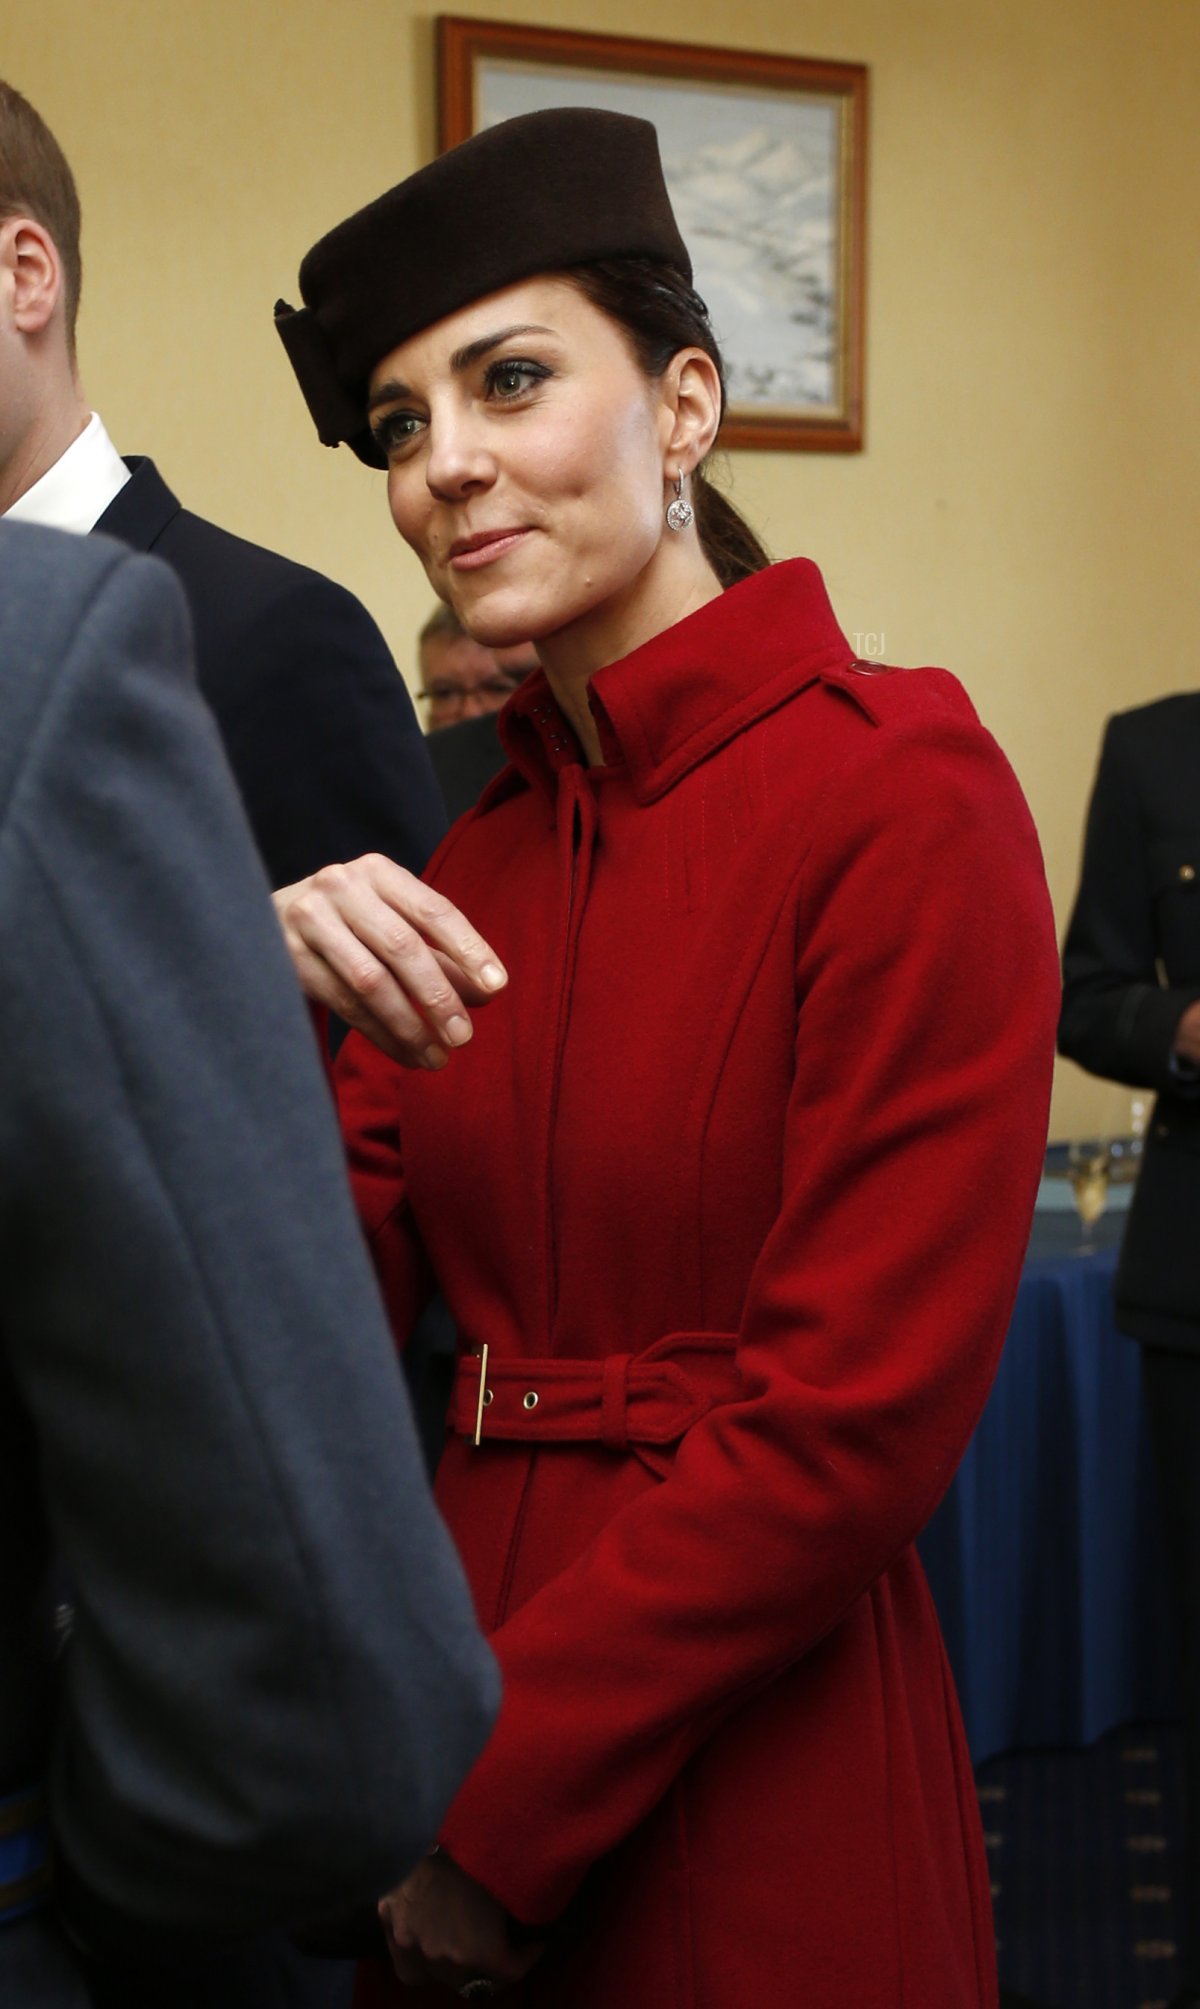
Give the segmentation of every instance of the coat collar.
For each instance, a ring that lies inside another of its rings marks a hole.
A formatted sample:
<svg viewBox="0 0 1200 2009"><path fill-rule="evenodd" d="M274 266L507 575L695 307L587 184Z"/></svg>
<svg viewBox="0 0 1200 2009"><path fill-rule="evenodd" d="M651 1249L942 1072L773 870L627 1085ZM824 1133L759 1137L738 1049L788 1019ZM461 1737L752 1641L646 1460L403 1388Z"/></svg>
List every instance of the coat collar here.
<svg viewBox="0 0 1200 2009"><path fill-rule="evenodd" d="M95 530L118 539L138 551L147 552L153 548L168 523L181 513L181 505L150 458L125 456L130 477L96 524Z"/></svg>
<svg viewBox="0 0 1200 2009"><path fill-rule="evenodd" d="M651 803L736 735L817 679L851 669L856 660L836 621L817 567L808 559L794 559L751 576L621 660L597 672L589 685L589 701L608 765L626 767L638 802ZM579 746L539 671L522 685L500 715L500 735L509 758L527 781L554 795L560 768L579 761ZM484 795L482 807L512 792L512 776L499 778Z"/></svg>

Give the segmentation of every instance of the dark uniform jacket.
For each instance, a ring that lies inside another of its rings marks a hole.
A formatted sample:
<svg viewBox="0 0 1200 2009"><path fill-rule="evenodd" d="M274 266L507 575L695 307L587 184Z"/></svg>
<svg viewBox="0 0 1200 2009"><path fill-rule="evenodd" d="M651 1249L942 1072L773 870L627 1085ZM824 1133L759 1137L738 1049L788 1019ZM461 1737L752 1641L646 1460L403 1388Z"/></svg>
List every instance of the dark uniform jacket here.
<svg viewBox="0 0 1200 2009"><path fill-rule="evenodd" d="M491 713L459 722L429 733L427 746L449 820L453 822L476 804L485 787L508 763L500 738L496 713Z"/></svg>
<svg viewBox="0 0 1200 2009"><path fill-rule="evenodd" d="M130 458L131 476L95 528L167 561L182 580L192 616L197 680L217 724L272 886L288 885L327 864L378 851L419 872L445 828L445 817L409 696L375 621L351 594L321 575L229 533L184 509L148 458Z"/></svg>
<svg viewBox="0 0 1200 2009"><path fill-rule="evenodd" d="M79 1983L46 1911L13 1917L39 1894L34 1791L48 1780L50 1820L86 1939L193 1931L208 1938L307 1917L386 1889L423 1848L486 1732L497 1689L454 1552L428 1497L401 1383L348 1195L339 1144L311 1033L216 735L187 669L183 597L166 569L101 540L0 523L0 1158L0 1915L0 2002L7 2009L56 2009L79 2000ZM55 1549L77 1593L75 1630L56 1664L45 1596Z"/></svg>
<svg viewBox="0 0 1200 2009"><path fill-rule="evenodd" d="M1131 1334L1150 1343L1200 1350L1200 1080L1171 1061L1173 1041L1181 1015L1200 995L1200 693L1173 696L1113 718L1107 727L1087 822L1081 881L1064 948L1064 999L1059 1034L1059 1050L1095 1074L1158 1092L1142 1171L1129 1218L1116 1284L1119 1323Z"/></svg>

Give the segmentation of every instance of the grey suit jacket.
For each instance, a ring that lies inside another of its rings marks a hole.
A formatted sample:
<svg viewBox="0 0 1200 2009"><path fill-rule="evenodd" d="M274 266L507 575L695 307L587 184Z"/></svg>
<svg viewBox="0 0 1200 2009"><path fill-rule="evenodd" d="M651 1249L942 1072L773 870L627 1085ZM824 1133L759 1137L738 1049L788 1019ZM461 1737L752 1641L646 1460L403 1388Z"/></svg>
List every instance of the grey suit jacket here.
<svg viewBox="0 0 1200 2009"><path fill-rule="evenodd" d="M240 1933L357 1903L395 1882L428 1840L485 1736L497 1701L495 1667L476 1630L459 1565L425 1488L409 1413L351 1204L312 1031L285 958L251 840L215 732L187 670L186 614L166 568L105 541L0 524L0 1272L0 1796L48 1774L56 1845L89 1904L169 1932ZM66 2004L73 1985L42 1920L0 1929L0 2001ZM43 1600L52 1551L62 1555L78 1595L74 1634L55 1671Z"/></svg>

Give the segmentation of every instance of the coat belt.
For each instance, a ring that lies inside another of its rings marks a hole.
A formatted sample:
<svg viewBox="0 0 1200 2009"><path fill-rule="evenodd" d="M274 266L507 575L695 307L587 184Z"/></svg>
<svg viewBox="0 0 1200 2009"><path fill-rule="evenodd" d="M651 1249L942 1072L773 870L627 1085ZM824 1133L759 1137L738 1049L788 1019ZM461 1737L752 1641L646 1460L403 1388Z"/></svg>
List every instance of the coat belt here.
<svg viewBox="0 0 1200 2009"><path fill-rule="evenodd" d="M736 1335L716 1333L670 1335L641 1354L617 1354L598 1359L498 1357L492 1352L466 1354L459 1361L449 1412L450 1429L479 1443L496 1440L541 1443L596 1442L616 1452L672 1445L712 1408L737 1398L741 1385L735 1361Z"/></svg>

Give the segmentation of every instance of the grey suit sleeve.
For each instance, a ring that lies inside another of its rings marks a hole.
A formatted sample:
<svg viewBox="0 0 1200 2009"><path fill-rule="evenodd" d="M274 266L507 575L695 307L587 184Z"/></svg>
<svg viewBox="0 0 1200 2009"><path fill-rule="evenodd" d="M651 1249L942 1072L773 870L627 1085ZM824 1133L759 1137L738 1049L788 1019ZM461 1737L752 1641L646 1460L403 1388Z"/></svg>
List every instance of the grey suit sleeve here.
<svg viewBox="0 0 1200 2009"><path fill-rule="evenodd" d="M1106 731L1087 819L1080 885L1065 940L1063 956L1064 991L1058 1038L1059 1050L1095 1074L1131 1085L1188 1094L1191 1086L1171 1066L1172 1044L1181 1015L1197 994L1194 988L1164 986L1159 983L1153 897L1149 881L1145 829L1136 782L1125 753L1120 720L1111 720Z"/></svg>
<svg viewBox="0 0 1200 2009"><path fill-rule="evenodd" d="M52 1814L71 1869L100 1899L166 1928L247 1929L360 1900L394 1882L425 1844L486 1735L497 1697L494 1663L478 1635L456 1556L424 1486L410 1417L345 1184L340 1149L312 1038L214 730L185 669L185 620L178 590L155 561L113 555L54 680L0 830L0 1042L8 1079L0 1115L0 1328L16 1385L36 1428L47 1508L77 1592L77 1624L64 1663Z"/></svg>

